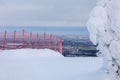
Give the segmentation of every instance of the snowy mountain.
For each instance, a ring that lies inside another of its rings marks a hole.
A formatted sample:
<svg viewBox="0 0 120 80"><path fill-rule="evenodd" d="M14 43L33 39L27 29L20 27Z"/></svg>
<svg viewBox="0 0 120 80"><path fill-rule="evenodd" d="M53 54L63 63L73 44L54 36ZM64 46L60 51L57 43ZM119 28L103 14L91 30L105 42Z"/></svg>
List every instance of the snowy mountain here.
<svg viewBox="0 0 120 80"><path fill-rule="evenodd" d="M97 43L97 49L101 51L98 53L102 53L102 54L104 58L105 65L108 73L109 80L120 80L120 0L98 0L97 5L92 11L90 15L90 17L87 23L87 25L90 35L90 40L96 45Z"/></svg>

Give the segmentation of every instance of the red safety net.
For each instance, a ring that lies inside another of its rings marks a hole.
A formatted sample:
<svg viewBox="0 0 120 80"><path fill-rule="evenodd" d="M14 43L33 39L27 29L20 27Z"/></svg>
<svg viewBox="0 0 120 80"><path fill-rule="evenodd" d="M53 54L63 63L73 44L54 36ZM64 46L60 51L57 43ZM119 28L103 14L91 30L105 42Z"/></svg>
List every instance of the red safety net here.
<svg viewBox="0 0 120 80"><path fill-rule="evenodd" d="M51 34L50 35L45 33L44 34L40 34L38 33L34 34L31 32L27 32L24 30L20 31L22 32L18 32L16 31L10 32L4 31L4 33L0 33L0 49L3 50L18 49L25 48L40 49L44 49L46 48L51 49L57 51L59 51L62 55L62 38Z"/></svg>

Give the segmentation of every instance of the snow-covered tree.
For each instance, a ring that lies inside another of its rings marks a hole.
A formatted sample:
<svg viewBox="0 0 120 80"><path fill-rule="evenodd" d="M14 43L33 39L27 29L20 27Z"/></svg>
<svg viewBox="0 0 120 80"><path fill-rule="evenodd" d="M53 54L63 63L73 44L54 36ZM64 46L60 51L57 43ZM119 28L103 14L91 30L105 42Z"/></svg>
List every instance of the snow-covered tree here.
<svg viewBox="0 0 120 80"><path fill-rule="evenodd" d="M98 0L97 5L92 11L90 15L90 17L87 23L88 30L90 34L90 39L95 45L98 44L97 48L102 54L104 58L106 69L108 74L109 80L120 80L120 0Z"/></svg>

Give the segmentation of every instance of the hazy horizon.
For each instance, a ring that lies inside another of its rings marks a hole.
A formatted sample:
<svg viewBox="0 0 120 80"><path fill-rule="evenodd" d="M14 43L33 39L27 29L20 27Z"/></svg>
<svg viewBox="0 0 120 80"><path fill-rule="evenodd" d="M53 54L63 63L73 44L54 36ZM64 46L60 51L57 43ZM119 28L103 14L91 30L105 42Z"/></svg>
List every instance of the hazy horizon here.
<svg viewBox="0 0 120 80"><path fill-rule="evenodd" d="M36 34L37 33L43 34L45 32L49 34L60 35L88 35L88 32L86 27L68 27L70 28L66 27L18 27L20 28L13 26L15 27L2 27L0 30L0 34L5 33L3 32L7 31L7 34L13 34L14 30L19 33L20 31L21 33L24 28L24 31L28 33L31 32Z"/></svg>

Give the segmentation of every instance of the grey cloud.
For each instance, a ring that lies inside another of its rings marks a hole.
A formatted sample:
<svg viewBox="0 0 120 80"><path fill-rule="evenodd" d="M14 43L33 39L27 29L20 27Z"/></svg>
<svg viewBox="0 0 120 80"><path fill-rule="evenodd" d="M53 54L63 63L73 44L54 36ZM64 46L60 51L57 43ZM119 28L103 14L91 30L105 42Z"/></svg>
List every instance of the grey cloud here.
<svg viewBox="0 0 120 80"><path fill-rule="evenodd" d="M45 24L46 25L51 25L55 26L59 25L64 24L63 26L67 26L67 24L82 26L85 25L86 22L89 14L91 10L95 5L96 0L4 0L0 1L0 25L5 25L3 24L10 25L14 24L19 25L32 25L32 26L36 25L40 26Z"/></svg>

